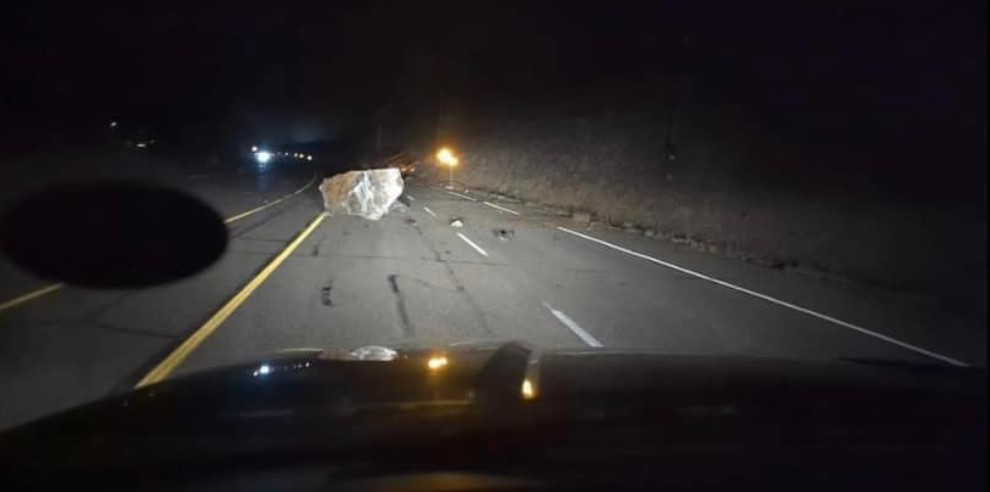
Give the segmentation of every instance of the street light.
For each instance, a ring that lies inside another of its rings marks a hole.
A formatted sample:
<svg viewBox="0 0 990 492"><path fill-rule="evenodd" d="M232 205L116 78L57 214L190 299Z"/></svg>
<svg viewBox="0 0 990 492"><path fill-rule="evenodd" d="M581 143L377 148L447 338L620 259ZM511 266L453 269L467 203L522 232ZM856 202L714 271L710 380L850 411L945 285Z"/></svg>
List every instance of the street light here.
<svg viewBox="0 0 990 492"><path fill-rule="evenodd" d="M521 392L523 399L530 400L535 398L536 396L535 388L530 379L526 378L523 382L521 388Z"/></svg>
<svg viewBox="0 0 990 492"><path fill-rule="evenodd" d="M449 364L448 359L444 356L433 356L428 360L427 365L430 370L436 371L445 367Z"/></svg>
<svg viewBox="0 0 990 492"><path fill-rule="evenodd" d="M448 166L449 172L449 184L450 188L453 188L453 170L457 165L459 161L450 149L446 148L441 148L436 155L437 160L442 164Z"/></svg>

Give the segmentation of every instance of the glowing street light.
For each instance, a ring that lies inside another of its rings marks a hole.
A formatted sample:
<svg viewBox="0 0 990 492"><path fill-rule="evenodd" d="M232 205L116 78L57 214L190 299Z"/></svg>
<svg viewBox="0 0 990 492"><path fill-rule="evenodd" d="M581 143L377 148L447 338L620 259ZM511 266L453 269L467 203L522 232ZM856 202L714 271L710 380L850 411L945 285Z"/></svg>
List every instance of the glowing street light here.
<svg viewBox="0 0 990 492"><path fill-rule="evenodd" d="M447 164L455 163L456 159L451 150L447 148L442 148L437 152L436 156L438 160L442 163Z"/></svg>
<svg viewBox="0 0 990 492"><path fill-rule="evenodd" d="M251 152L258 152L258 150L259 150L257 145L253 145L252 147L251 145Z"/></svg>
<svg viewBox="0 0 990 492"><path fill-rule="evenodd" d="M453 189L453 169L458 165L459 161L450 149L446 148L441 148L436 154L436 159L442 164L447 166L449 170L449 186Z"/></svg>
<svg viewBox="0 0 990 492"><path fill-rule="evenodd" d="M536 398L536 393L533 383L528 379L524 379L521 388L521 392L523 399L530 400Z"/></svg>
<svg viewBox="0 0 990 492"><path fill-rule="evenodd" d="M430 358L427 362L427 367L431 370L435 371L440 369L446 367L449 363L447 358L443 356L435 356Z"/></svg>

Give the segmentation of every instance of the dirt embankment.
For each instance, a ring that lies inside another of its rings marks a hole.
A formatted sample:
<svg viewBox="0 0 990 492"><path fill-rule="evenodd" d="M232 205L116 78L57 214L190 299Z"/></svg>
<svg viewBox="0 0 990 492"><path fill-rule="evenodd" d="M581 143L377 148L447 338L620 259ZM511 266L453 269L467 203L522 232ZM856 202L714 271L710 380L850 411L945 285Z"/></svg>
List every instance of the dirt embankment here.
<svg viewBox="0 0 990 492"><path fill-rule="evenodd" d="M896 201L834 191L814 193L788 190L786 186L762 187L733 183L731 170L740 168L734 158L752 149L712 144L717 140L709 130L680 128L675 140L662 125L651 127L647 123L602 125L590 120L573 119L568 121L504 122L489 124L455 140L463 162L456 170L456 181L471 188L487 190L554 207L583 219L588 218L711 253L736 257L780 268L790 268L948 299L957 304L985 310L986 217L952 207L930 205L902 198ZM438 169L424 151L421 171L438 180L447 180L446 169Z"/></svg>

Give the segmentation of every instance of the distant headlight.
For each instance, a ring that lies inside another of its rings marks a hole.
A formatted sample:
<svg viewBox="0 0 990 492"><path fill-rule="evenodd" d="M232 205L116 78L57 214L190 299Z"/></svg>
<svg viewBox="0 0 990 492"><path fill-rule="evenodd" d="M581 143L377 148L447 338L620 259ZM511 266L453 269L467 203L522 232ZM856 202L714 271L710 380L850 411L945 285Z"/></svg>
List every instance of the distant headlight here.
<svg viewBox="0 0 990 492"><path fill-rule="evenodd" d="M255 153L255 157L258 162L264 164L271 160L272 156L272 153L265 151L260 151Z"/></svg>

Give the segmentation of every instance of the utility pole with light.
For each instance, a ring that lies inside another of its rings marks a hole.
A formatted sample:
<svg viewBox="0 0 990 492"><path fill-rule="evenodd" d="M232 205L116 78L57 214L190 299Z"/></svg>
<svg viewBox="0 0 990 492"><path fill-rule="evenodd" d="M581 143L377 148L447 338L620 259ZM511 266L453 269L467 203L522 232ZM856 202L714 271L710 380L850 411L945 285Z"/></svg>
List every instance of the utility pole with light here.
<svg viewBox="0 0 990 492"><path fill-rule="evenodd" d="M459 161L450 149L446 148L441 148L436 155L437 160L448 167L449 171L449 189L453 189L454 185L453 174L454 167L456 167Z"/></svg>

